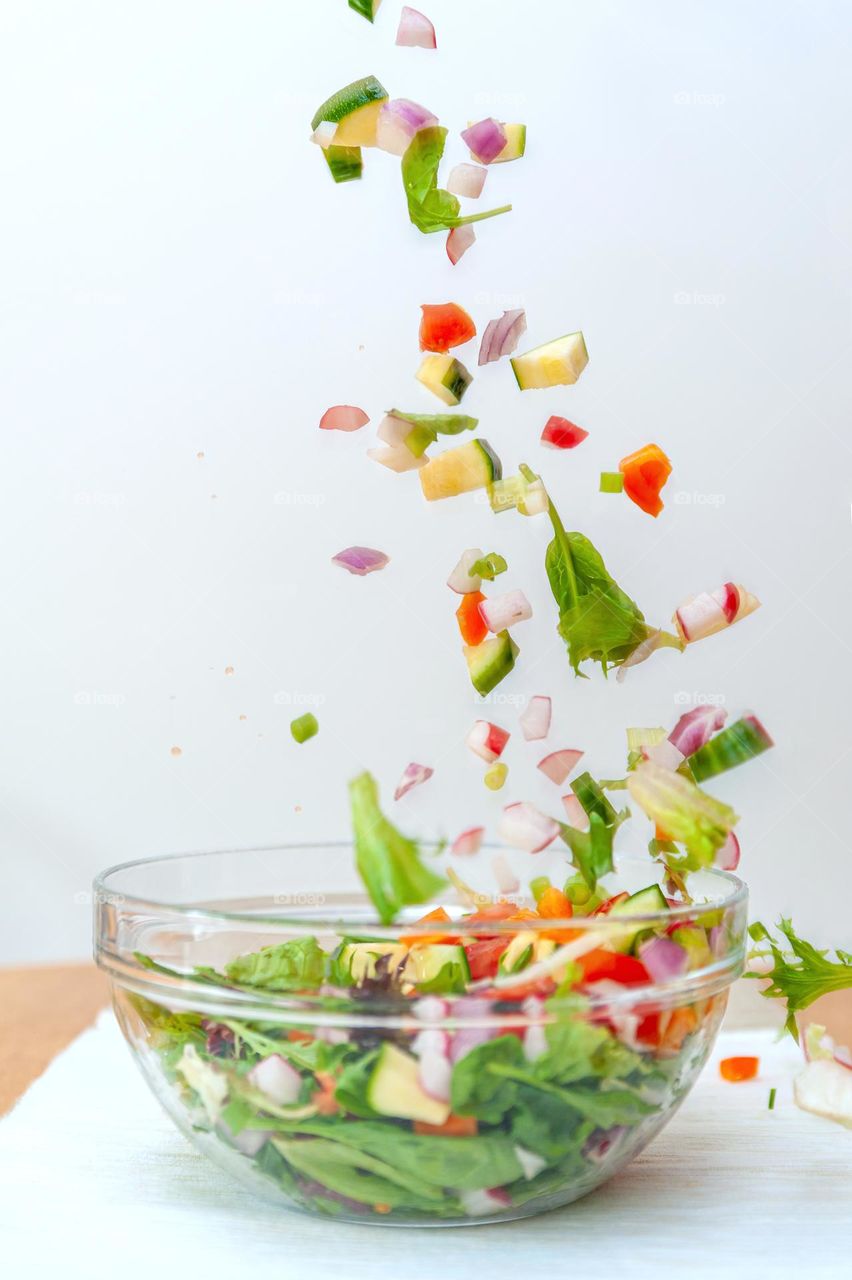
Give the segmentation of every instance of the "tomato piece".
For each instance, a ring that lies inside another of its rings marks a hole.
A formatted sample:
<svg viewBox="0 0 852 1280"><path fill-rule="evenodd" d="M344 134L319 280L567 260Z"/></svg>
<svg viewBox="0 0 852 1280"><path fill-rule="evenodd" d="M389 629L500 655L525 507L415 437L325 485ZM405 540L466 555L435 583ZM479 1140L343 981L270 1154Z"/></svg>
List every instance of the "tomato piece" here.
<svg viewBox="0 0 852 1280"><path fill-rule="evenodd" d="M425 304L421 306L422 315L419 332L420 350L443 353L454 347L464 344L476 336L476 327L470 315L456 303L436 304Z"/></svg>
<svg viewBox="0 0 852 1280"><path fill-rule="evenodd" d="M479 939L474 942L466 944L464 948L472 981L497 975L499 959L507 945L507 940L501 937Z"/></svg>
<svg viewBox="0 0 852 1280"><path fill-rule="evenodd" d="M462 638L465 644L474 646L483 642L488 634L488 628L479 610L479 605L485 600L485 596L480 592L471 592L464 595L461 603L456 611L456 616Z"/></svg>
<svg viewBox="0 0 852 1280"><path fill-rule="evenodd" d="M550 447L561 449L570 449L576 447L588 436L588 432L564 418L552 414L544 427L540 438L542 443Z"/></svg>
<svg viewBox="0 0 852 1280"><path fill-rule="evenodd" d="M721 1077L729 1082L744 1082L754 1079L757 1075L759 1067L759 1058L750 1056L728 1057L720 1061L719 1066Z"/></svg>
<svg viewBox="0 0 852 1280"><path fill-rule="evenodd" d="M467 1136L476 1136L478 1132L478 1122L476 1117L456 1115L451 1113L442 1125L434 1125L420 1121L414 1121L413 1130L416 1134L425 1135L450 1136L462 1137Z"/></svg>
<svg viewBox="0 0 852 1280"><path fill-rule="evenodd" d="M561 919L573 917L573 905L563 891L554 886L549 886L542 894L538 902L538 915L545 918L556 918Z"/></svg>
<svg viewBox="0 0 852 1280"><path fill-rule="evenodd" d="M622 459L619 465L619 471L624 475L624 492L642 510L655 517L663 510L663 504L660 494L672 471L671 464L666 454L655 444L649 444Z"/></svg>
<svg viewBox="0 0 852 1280"><path fill-rule="evenodd" d="M458 935L438 933L428 933L420 934L406 931L400 934L400 942L409 947L419 943L458 943L459 939ZM440 923L451 923L451 918L443 907L439 907L420 918L415 924Z"/></svg>
<svg viewBox="0 0 852 1280"><path fill-rule="evenodd" d="M630 986L649 984L651 980L647 968L637 958L627 954L612 952L601 948L597 948L578 958L576 962L582 970L582 982L587 983L604 979Z"/></svg>

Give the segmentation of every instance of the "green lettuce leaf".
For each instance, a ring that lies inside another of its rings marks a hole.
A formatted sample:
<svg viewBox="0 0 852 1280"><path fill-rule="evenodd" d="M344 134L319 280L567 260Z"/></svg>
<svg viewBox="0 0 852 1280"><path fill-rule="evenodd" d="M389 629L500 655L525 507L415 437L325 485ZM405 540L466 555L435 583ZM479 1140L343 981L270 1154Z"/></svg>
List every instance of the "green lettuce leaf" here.
<svg viewBox="0 0 852 1280"><path fill-rule="evenodd" d="M403 183L407 197L410 220L422 233L431 233L449 229L495 216L511 210L511 204L489 211L460 217L460 203L456 196L437 186L437 172L443 154L447 133L444 127L434 126L417 131L403 156L401 164Z"/></svg>
<svg viewBox="0 0 852 1280"><path fill-rule="evenodd" d="M350 782L349 788L357 868L383 925L390 923L403 906L426 902L445 885L445 881L423 865L417 843L401 834L382 812L379 806L377 782L367 771Z"/></svg>
<svg viewBox="0 0 852 1280"><path fill-rule="evenodd" d="M732 808L703 791L693 782L679 773L661 767L649 761L637 766L628 777L628 789L632 797L649 818L665 831L672 841L684 846L685 851L676 859L671 853L666 860L680 870L696 870L712 864L715 852L722 846L739 818Z"/></svg>
<svg viewBox="0 0 852 1280"><path fill-rule="evenodd" d="M230 980L244 985L271 990L289 990L316 987L322 984L326 973L327 955L313 936L267 947L255 952L237 957L226 966L225 975Z"/></svg>
<svg viewBox="0 0 852 1280"><path fill-rule="evenodd" d="M751 926L749 931L753 940L764 945L754 949L752 958L770 958L773 966L768 972L764 969L751 970L744 975L749 978L769 979L769 986L760 993L765 997L783 999L787 1006L786 1028L798 1040L796 1013L808 1007L821 996L833 991L852 990L852 953L835 948L836 959L831 959L828 950L820 950L797 935L790 919L782 918L778 927L782 936L782 941L776 941L763 924L757 922Z"/></svg>

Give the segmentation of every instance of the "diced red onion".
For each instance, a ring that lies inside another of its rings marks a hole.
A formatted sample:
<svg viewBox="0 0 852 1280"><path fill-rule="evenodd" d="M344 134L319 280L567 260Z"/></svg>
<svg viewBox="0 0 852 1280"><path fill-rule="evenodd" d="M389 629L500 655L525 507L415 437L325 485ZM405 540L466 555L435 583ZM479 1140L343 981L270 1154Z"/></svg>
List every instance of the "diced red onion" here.
<svg viewBox="0 0 852 1280"><path fill-rule="evenodd" d="M446 247L447 255L453 265L457 264L466 251L472 246L476 238L475 232L472 225L468 224L452 228L447 236Z"/></svg>
<svg viewBox="0 0 852 1280"><path fill-rule="evenodd" d="M468 163L461 163L454 166L450 173L447 181L446 188L450 193L460 197L475 199L481 195L487 175L487 170L481 166Z"/></svg>
<svg viewBox="0 0 852 1280"><path fill-rule="evenodd" d="M470 574L470 568L476 561L483 558L483 551L479 548L472 548L463 552L458 562L447 580L447 585L458 594L466 594L478 591L481 585L481 580L479 576Z"/></svg>
<svg viewBox="0 0 852 1280"><path fill-rule="evenodd" d="M379 112L376 133L376 146L380 149L399 156L404 154L415 134L424 128L435 126L438 122L437 117L425 107L406 99L395 99L383 103Z"/></svg>
<svg viewBox="0 0 852 1280"><path fill-rule="evenodd" d="M688 970L688 954L683 948L666 936L658 936L640 945L638 949L639 958L646 968L654 981L662 983L669 982L681 976Z"/></svg>
<svg viewBox="0 0 852 1280"><path fill-rule="evenodd" d="M457 1194L467 1215L471 1217L482 1217L501 1212L511 1204L511 1200L504 1194L500 1194L495 1190L475 1189L477 1190L462 1190Z"/></svg>
<svg viewBox="0 0 852 1280"><path fill-rule="evenodd" d="M670 739L664 739L660 742L642 748L643 759L650 761L662 768L675 771L680 767L685 757L682 751Z"/></svg>
<svg viewBox="0 0 852 1280"><path fill-rule="evenodd" d="M540 740L546 737L549 731L551 720L552 706L551 697L542 695L534 695L530 700L519 719L524 739L528 741Z"/></svg>
<svg viewBox="0 0 852 1280"><path fill-rule="evenodd" d="M576 795L572 792L561 797L566 814L568 824L579 831L587 830L590 825L589 817Z"/></svg>
<svg viewBox="0 0 852 1280"><path fill-rule="evenodd" d="M506 310L500 318L490 321L483 333L478 360L480 366L497 360L513 352L527 327L524 309Z"/></svg>
<svg viewBox="0 0 852 1280"><path fill-rule="evenodd" d="M461 833L452 844L450 851L453 856L471 856L476 854L480 849L486 828L480 826L468 829Z"/></svg>
<svg viewBox="0 0 852 1280"><path fill-rule="evenodd" d="M367 456L397 473L401 473L422 468L428 462L428 458L424 455L417 457L413 455L406 445L401 444L392 446L379 448L372 448L367 451Z"/></svg>
<svg viewBox="0 0 852 1280"><path fill-rule="evenodd" d="M506 895L516 893L520 886L520 881L513 871L505 854L499 853L492 858L492 869L500 895Z"/></svg>
<svg viewBox="0 0 852 1280"><path fill-rule="evenodd" d="M371 548L355 546L344 549L332 557L332 563L339 565L355 575L364 576L372 572L383 569L389 562L389 558L386 554Z"/></svg>
<svg viewBox="0 0 852 1280"><path fill-rule="evenodd" d="M492 117L488 117L474 124L462 131L461 136L476 160L484 164L491 163L504 148L507 140L505 131L501 123Z"/></svg>
<svg viewBox="0 0 852 1280"><path fill-rule="evenodd" d="M532 618L532 609L523 591L515 590L482 601L479 605L479 613L491 632L498 634L517 623Z"/></svg>
<svg viewBox="0 0 852 1280"><path fill-rule="evenodd" d="M346 432L351 432L359 429L369 422L369 417L361 408L347 405L337 405L328 409L323 415L319 424L321 430L338 430Z"/></svg>
<svg viewBox="0 0 852 1280"><path fill-rule="evenodd" d="M547 1166L547 1160L535 1153L515 1144L514 1150L526 1180L531 1180Z"/></svg>
<svg viewBox="0 0 852 1280"><path fill-rule="evenodd" d="M466 737L466 744L471 751L490 765L500 757L510 737L510 733L495 724L482 720L477 720Z"/></svg>
<svg viewBox="0 0 852 1280"><path fill-rule="evenodd" d="M619 1150L623 1144L628 1131L626 1126L616 1126L606 1130L595 1130L587 1140L583 1150L583 1155L589 1162L599 1165L615 1152Z"/></svg>
<svg viewBox="0 0 852 1280"><path fill-rule="evenodd" d="M263 1093L279 1106L288 1106L296 1102L301 1090L302 1080L300 1075L280 1054L274 1054L260 1060L247 1074L247 1078L251 1085Z"/></svg>
<svg viewBox="0 0 852 1280"><path fill-rule="evenodd" d="M437 48L435 30L431 21L419 11L407 6L403 6L395 42L397 46L433 49Z"/></svg>
<svg viewBox="0 0 852 1280"><path fill-rule="evenodd" d="M442 1102L449 1102L452 1072L452 1066L448 1058L440 1054L434 1053L423 1054L419 1060L418 1073L418 1081L423 1091L430 1097Z"/></svg>
<svg viewBox="0 0 852 1280"><path fill-rule="evenodd" d="M532 853L540 852L550 844L559 833L559 823L543 814L527 801L508 805L503 811L498 830L501 837L510 846Z"/></svg>
<svg viewBox="0 0 852 1280"><path fill-rule="evenodd" d="M423 783L433 776L434 769L413 762L408 764L402 775L394 793L394 800L398 800L415 787Z"/></svg>
<svg viewBox="0 0 852 1280"><path fill-rule="evenodd" d="M562 749L551 753L542 759L538 764L538 768L552 781L557 785L561 785L583 756L584 752L574 749Z"/></svg>
<svg viewBox="0 0 852 1280"><path fill-rule="evenodd" d="M337 127L337 123L329 121L321 121L311 136L311 141L325 150L332 145Z"/></svg>
<svg viewBox="0 0 852 1280"><path fill-rule="evenodd" d="M448 1002L437 996L423 996L412 1003L411 1010L419 1022L430 1023L441 1021L446 1015L448 1010Z"/></svg>
<svg viewBox="0 0 852 1280"><path fill-rule="evenodd" d="M728 835L724 843L716 852L714 860L714 865L725 871L735 871L739 864L741 853L739 840L732 830Z"/></svg>
<svg viewBox="0 0 852 1280"><path fill-rule="evenodd" d="M727 711L722 707L711 705L701 705L684 713L668 736L668 741L678 748L684 757L690 755L708 742L713 733L722 728L727 718Z"/></svg>

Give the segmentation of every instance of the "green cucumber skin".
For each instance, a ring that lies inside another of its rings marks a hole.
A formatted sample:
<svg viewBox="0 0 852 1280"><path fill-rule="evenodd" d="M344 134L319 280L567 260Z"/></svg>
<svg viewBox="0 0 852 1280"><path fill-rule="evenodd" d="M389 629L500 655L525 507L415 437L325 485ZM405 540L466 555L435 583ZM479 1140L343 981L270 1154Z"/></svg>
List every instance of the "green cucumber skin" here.
<svg viewBox="0 0 852 1280"><path fill-rule="evenodd" d="M447 376L443 381L443 385L455 399L456 404L460 403L467 389L472 381L472 376L459 361L455 360L448 370Z"/></svg>
<svg viewBox="0 0 852 1280"><path fill-rule="evenodd" d="M751 719L743 718L724 729L686 759L694 779L698 783L718 775L768 750L774 744L765 730Z"/></svg>
<svg viewBox="0 0 852 1280"><path fill-rule="evenodd" d="M363 166L361 147L340 147L331 145L324 152L328 168L335 183L341 183L361 178Z"/></svg>
<svg viewBox="0 0 852 1280"><path fill-rule="evenodd" d="M489 482L493 483L502 479L502 463L499 457L487 440L481 439L476 442L480 450L484 455L486 462L490 469L490 473Z"/></svg>
<svg viewBox="0 0 852 1280"><path fill-rule="evenodd" d="M340 98L348 92L357 86L364 85L370 92L359 106L364 106L370 101L376 101L388 98L387 92L375 76L369 75L361 80L355 81L348 85L326 100L316 111L311 122L311 128L316 129L321 122L339 123L349 112L343 113L337 108L332 108L328 105L336 98Z"/></svg>
<svg viewBox="0 0 852 1280"><path fill-rule="evenodd" d="M491 692L511 671L514 667L518 649L508 632L505 631L493 638L502 642L499 648L490 650L488 659L479 666L470 669L470 676L473 686L480 695L484 696Z"/></svg>
<svg viewBox="0 0 852 1280"><path fill-rule="evenodd" d="M373 0L348 0L349 7L361 16L367 19L370 23L374 22Z"/></svg>

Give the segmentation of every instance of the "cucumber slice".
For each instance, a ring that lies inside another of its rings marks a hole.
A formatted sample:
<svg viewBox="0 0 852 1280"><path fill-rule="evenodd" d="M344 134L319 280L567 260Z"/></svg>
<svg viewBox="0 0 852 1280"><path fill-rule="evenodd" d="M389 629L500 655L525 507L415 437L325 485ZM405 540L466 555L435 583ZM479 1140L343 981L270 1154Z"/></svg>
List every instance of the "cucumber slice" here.
<svg viewBox="0 0 852 1280"><path fill-rule="evenodd" d="M416 985L419 993L456 994L465 992L471 977L464 948L458 945L437 943L415 946L410 949L402 979Z"/></svg>
<svg viewBox="0 0 852 1280"><path fill-rule="evenodd" d="M370 979L376 977L376 965L379 957L389 956L389 969L394 972L407 958L407 948L401 944L380 942L359 942L357 943L345 943L340 949L337 958L338 972L343 976L348 975L351 985L359 985L366 979Z"/></svg>
<svg viewBox="0 0 852 1280"><path fill-rule="evenodd" d="M374 76L367 76L348 85L335 93L318 108L311 122L311 127L314 131L321 122L327 121L338 124L334 137L334 144L342 147L375 146L379 110L388 97L387 91Z"/></svg>
<svg viewBox="0 0 852 1280"><path fill-rule="evenodd" d="M486 440L476 440L444 451L429 460L419 473L423 494L427 501L433 501L485 488L501 475L501 462Z"/></svg>
<svg viewBox="0 0 852 1280"><path fill-rule="evenodd" d="M381 4L382 0L348 0L349 7L372 23Z"/></svg>
<svg viewBox="0 0 852 1280"><path fill-rule="evenodd" d="M474 646L464 646L464 653L473 687L483 696L492 691L513 668L519 649L507 630Z"/></svg>
<svg viewBox="0 0 852 1280"><path fill-rule="evenodd" d="M463 397L467 388L473 380L471 375L459 360L449 354L431 354L424 357L416 376L418 380L447 405L457 405Z"/></svg>
<svg viewBox="0 0 852 1280"><path fill-rule="evenodd" d="M523 156L525 152L526 134L526 124L518 124L504 123L503 127L507 140L504 147L491 163L495 164L515 160Z"/></svg>
<svg viewBox="0 0 852 1280"><path fill-rule="evenodd" d="M543 388L558 385L568 385L576 382L588 362L588 354L582 332L576 332L550 342L519 356L511 357L511 363L520 390Z"/></svg>
<svg viewBox="0 0 852 1280"><path fill-rule="evenodd" d="M363 165L361 147L345 147L334 144L325 149L323 153L332 177L336 183L340 183L361 178Z"/></svg>
<svg viewBox="0 0 852 1280"><path fill-rule="evenodd" d="M433 1098L426 1093L419 1084L417 1059L386 1041L382 1046L366 1090L367 1101L374 1111L381 1115L439 1125L444 1124L450 1113L450 1105Z"/></svg>
<svg viewBox="0 0 852 1280"><path fill-rule="evenodd" d="M517 509L521 515L530 516L545 513L548 508L548 500L544 484L538 476L531 483L522 474L497 481L489 487L489 500L493 511L498 514L506 510Z"/></svg>
<svg viewBox="0 0 852 1280"><path fill-rule="evenodd" d="M638 891L620 903L616 904L610 912L610 918L629 916L644 916L668 910L668 905L661 889L658 885L654 884ZM647 926L642 922L634 927L627 926L618 932L618 936L610 940L615 950L622 952L630 952L641 937L647 934Z"/></svg>

